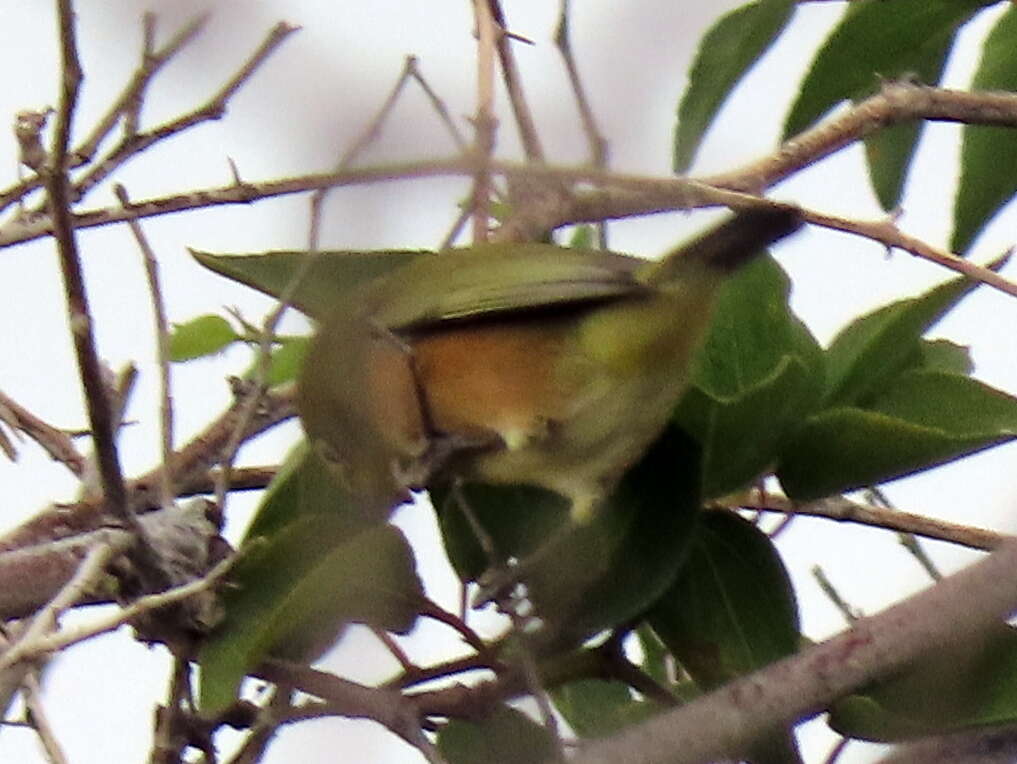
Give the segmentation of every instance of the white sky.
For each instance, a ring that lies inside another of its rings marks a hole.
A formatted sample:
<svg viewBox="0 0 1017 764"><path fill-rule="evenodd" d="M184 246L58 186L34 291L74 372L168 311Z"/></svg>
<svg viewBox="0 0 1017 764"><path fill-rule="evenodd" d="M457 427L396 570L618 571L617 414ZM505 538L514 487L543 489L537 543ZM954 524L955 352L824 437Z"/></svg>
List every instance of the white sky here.
<svg viewBox="0 0 1017 764"><path fill-rule="evenodd" d="M266 179L328 168L382 102L409 52L419 56L420 68L457 118L473 111L473 46L468 3L377 0L373 3L194 1L161 2L162 36L203 6L216 13L206 33L158 77L142 118L150 125L196 105L217 88L279 18L303 26L235 99L224 121L200 127L135 161L117 175L134 199L229 182L228 156L246 179ZM573 45L616 170L664 175L669 173L673 114L695 42L717 12L740 3L586 0L573 5ZM46 707L72 763L142 761L150 743L152 706L164 695L166 654L134 644L126 632L70 650L48 669ZM85 426L69 343L53 244L42 241L0 252L0 323L0 389L48 421L67 427ZM145 221L144 226L159 256L172 321L234 305L258 320L269 302L196 267L184 247L237 253L301 247L306 239L307 203L302 196ZM147 469L157 460L157 393L148 305L139 256L125 227L82 231L80 238L102 355L115 367L133 359L143 371L129 416L142 422L124 433L120 451L128 475ZM821 597L807 570L819 562L849 601L869 613L928 584L923 573L889 533L801 519L780 541L798 587L806 634L817 639L843 628L839 614ZM794 305L823 342L850 317L893 298L914 294L947 274L903 254L886 259L878 246L829 232L810 232L781 247L779 258L795 279ZM839 3L803 4L794 29L740 88L703 150L696 172L731 168L771 149L810 45L836 19ZM426 182L337 191L327 209L324 244L337 247L428 247L440 242L464 188L460 181ZM902 508L1007 531L1015 528L1009 473L1017 451L1010 445L920 478L896 482L887 491ZM551 39L557 3L505 1L512 29L537 43L516 48L526 87L551 160L564 163L584 161L587 154ZM80 43L86 75L78 126L91 124L136 66L142 5L129 0L81 1L78 6ZM5 1L0 49L8 75L0 92L0 121L56 101L54 18L48 4ZM1017 393L1014 334L1017 302L982 289L935 332L972 346L979 378ZM356 751L361 761L418 762L417 753L369 723L324 720L284 731L265 761L333 762L337 751ZM941 174L956 162L956 128L930 127L905 200L904 228L938 244L948 240L950 200ZM855 216L878 216L857 150L827 161L779 187L773 196ZM0 461L0 483L5 486L0 528L13 527L50 501L73 498L74 482L31 444L24 444L18 465ZM229 401L223 377L244 368L248 357L239 352L174 369L178 443L185 441ZM410 90L367 162L447 154L454 149L418 91ZM615 249L653 255L704 223L705 216L663 215L614 225L611 235ZM415 507L400 513L399 523L422 542L421 569L432 595L452 607L453 580L434 544L429 511ZM394 668L370 637L354 632L328 657L325 666L353 679L372 680L387 676ZM20 730L0 731L0 761L42 762L33 734ZM974 251L981 261L1014 243L1014 214L996 220ZM244 450L247 463L276 461L297 430L293 426ZM426 626L410 642L415 658L431 659L446 633ZM928 544L936 561L951 571L974 556L946 545ZM807 761L821 760L831 741L815 723L804 739ZM234 539L249 516L250 500L234 500L229 519ZM507 115L498 148L503 157L519 156ZM0 166L15 178L14 140L0 141ZM951 83L963 87L972 61L954 61ZM840 761L869 762L874 755L855 745ZM89 208L112 201L107 188L86 199Z"/></svg>

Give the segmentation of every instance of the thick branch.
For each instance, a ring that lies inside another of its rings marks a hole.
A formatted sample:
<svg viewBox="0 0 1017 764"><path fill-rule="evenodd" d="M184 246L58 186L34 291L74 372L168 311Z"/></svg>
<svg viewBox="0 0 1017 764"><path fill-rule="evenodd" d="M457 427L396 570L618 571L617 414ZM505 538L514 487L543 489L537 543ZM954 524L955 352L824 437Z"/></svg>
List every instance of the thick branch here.
<svg viewBox="0 0 1017 764"><path fill-rule="evenodd" d="M859 620L842 634L731 683L680 708L631 727L609 739L589 745L576 760L582 764L608 764L620 761L636 764L667 761L671 764L693 764L741 755L759 737L775 727L792 724L819 713L832 702L878 678L900 670L930 650L957 644L1006 619L1017 606L1017 538L1009 537L989 557L874 616Z"/></svg>

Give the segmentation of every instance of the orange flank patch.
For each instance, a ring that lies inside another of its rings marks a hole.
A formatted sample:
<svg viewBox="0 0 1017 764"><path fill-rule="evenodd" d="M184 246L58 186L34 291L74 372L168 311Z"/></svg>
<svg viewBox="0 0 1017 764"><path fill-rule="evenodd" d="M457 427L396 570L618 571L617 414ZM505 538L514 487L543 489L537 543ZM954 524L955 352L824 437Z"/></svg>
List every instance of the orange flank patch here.
<svg viewBox="0 0 1017 764"><path fill-rule="evenodd" d="M465 325L425 334L412 342L417 369L429 408L432 425L441 433L478 437L496 433L510 446L545 432L548 423L567 416L571 395L558 369L561 353L574 339L574 322L566 320L550 320L546 317L541 320Z"/></svg>

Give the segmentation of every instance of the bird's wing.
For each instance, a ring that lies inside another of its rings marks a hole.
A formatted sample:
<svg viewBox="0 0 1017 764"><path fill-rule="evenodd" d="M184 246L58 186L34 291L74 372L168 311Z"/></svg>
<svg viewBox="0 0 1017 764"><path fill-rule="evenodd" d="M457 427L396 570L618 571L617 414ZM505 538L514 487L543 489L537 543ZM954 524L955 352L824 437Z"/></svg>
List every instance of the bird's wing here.
<svg viewBox="0 0 1017 764"><path fill-rule="evenodd" d="M548 245L515 243L490 245L421 257L374 284L367 292L368 310L378 323L397 331L427 329L448 321L465 321L544 311L566 310L651 291L650 287L634 276L644 260L610 252L568 249Z"/></svg>

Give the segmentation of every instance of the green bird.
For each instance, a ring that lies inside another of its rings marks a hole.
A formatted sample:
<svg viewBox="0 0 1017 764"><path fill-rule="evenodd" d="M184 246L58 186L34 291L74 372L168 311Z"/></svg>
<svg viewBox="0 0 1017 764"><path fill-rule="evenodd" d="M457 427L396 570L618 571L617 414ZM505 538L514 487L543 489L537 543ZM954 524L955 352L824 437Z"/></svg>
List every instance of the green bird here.
<svg viewBox="0 0 1017 764"><path fill-rule="evenodd" d="M494 484L532 484L568 497L574 521L583 523L663 429L689 381L693 359L708 330L715 296L726 277L769 245L801 228L801 217L793 208L775 204L742 211L656 262L604 251L586 251L533 243L498 243L422 256L354 290L322 323L310 346L299 383L298 406L309 440L335 465L347 489L366 511L387 512L438 473Z"/></svg>

